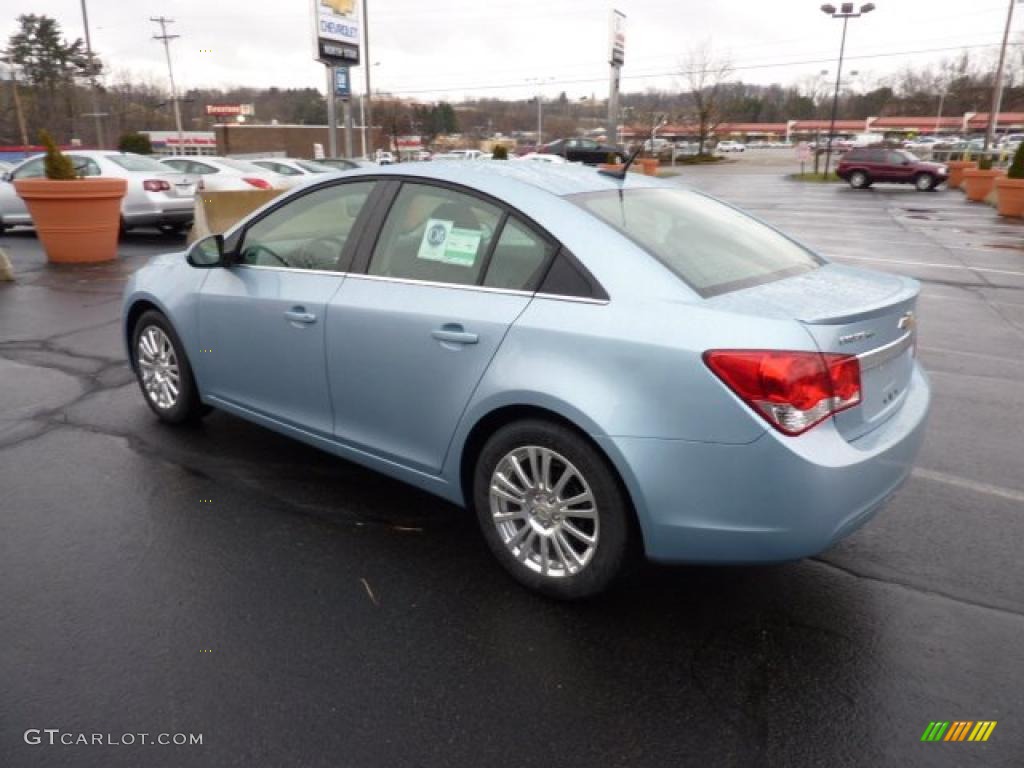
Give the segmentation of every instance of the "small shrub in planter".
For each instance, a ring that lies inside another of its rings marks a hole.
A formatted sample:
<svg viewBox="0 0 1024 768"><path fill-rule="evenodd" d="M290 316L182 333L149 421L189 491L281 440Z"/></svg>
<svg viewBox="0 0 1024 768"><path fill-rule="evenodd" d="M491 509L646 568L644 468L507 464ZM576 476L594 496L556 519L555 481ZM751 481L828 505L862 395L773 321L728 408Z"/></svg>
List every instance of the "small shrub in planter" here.
<svg viewBox="0 0 1024 768"><path fill-rule="evenodd" d="M39 138L46 148L44 163L45 178L16 179L14 183L16 192L26 203L38 236L51 262L95 262L111 260L117 257L117 239L120 220L120 203L126 192L126 179L100 177L80 178L71 160L60 151L51 135L43 130Z"/></svg>
<svg viewBox="0 0 1024 768"><path fill-rule="evenodd" d="M508 160L508 151L506 147L502 145L496 145L493 149L492 155L492 159L497 160Z"/></svg>
<svg viewBox="0 0 1024 768"><path fill-rule="evenodd" d="M979 157L978 164L978 170L982 170L987 171L992 170L993 160L991 155L986 154Z"/></svg>

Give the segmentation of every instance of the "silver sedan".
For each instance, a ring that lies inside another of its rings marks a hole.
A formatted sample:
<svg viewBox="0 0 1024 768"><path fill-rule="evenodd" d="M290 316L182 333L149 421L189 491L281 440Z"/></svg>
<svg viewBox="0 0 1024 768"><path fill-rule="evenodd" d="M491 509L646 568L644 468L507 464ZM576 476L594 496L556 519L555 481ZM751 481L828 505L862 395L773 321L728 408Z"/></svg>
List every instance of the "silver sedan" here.
<svg viewBox="0 0 1024 768"><path fill-rule="evenodd" d="M155 226L166 232L172 233L181 231L189 225L194 215L194 199L197 178L193 175L175 172L151 158L138 154L98 150L74 150L66 153L82 177L102 176L124 178L128 182L126 195L122 202L122 228L126 230L142 226ZM24 201L18 196L13 183L17 179L44 177L43 154L25 160L0 177L0 230L15 226L32 226L32 221Z"/></svg>

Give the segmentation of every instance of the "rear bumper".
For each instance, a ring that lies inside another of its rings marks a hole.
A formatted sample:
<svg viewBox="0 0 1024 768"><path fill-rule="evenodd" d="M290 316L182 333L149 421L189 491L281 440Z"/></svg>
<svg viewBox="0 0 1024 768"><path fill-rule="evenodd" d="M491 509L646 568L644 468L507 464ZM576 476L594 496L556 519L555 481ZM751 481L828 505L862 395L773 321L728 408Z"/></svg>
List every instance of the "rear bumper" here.
<svg viewBox="0 0 1024 768"><path fill-rule="evenodd" d="M123 214L126 226L132 227L145 226L156 226L164 224L186 224L194 219L194 205L191 201L183 205L179 204L160 207L155 207L150 210L132 212Z"/></svg>
<svg viewBox="0 0 1024 768"><path fill-rule="evenodd" d="M903 407L881 426L855 441L847 442L830 421L795 439L770 430L750 444L734 445L637 438L596 438L618 465L637 509L648 557L665 562L743 563L788 561L819 553L864 524L887 501L909 474L921 444L930 402L930 389L921 369L916 365Z"/></svg>

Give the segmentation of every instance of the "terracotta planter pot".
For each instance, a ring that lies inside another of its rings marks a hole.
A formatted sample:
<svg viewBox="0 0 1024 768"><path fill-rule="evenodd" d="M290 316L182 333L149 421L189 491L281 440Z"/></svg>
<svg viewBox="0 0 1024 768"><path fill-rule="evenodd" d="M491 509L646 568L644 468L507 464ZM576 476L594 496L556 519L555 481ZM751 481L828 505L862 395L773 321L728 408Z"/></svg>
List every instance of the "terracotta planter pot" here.
<svg viewBox="0 0 1024 768"><path fill-rule="evenodd" d="M983 202L993 189L997 178L1004 173L999 170L964 169L962 185L968 200L974 202Z"/></svg>
<svg viewBox="0 0 1024 768"><path fill-rule="evenodd" d="M644 175L655 176L658 174L659 162L656 158L639 158L637 162L642 166Z"/></svg>
<svg viewBox="0 0 1024 768"><path fill-rule="evenodd" d="M126 180L114 178L94 178L60 181L39 178L15 180L16 193L25 201L37 232L50 261L56 263L92 263L113 260L117 255L117 243L120 220L120 203L126 192Z"/></svg>
<svg viewBox="0 0 1024 768"><path fill-rule="evenodd" d="M1014 179L1002 177L997 179L995 183L997 194L997 210L1000 215L1011 217L1024 217L1024 179Z"/></svg>
<svg viewBox="0 0 1024 768"><path fill-rule="evenodd" d="M962 182L964 169L977 169L977 163L973 161L958 160L948 162L947 165L949 172L947 186L950 189L960 188Z"/></svg>

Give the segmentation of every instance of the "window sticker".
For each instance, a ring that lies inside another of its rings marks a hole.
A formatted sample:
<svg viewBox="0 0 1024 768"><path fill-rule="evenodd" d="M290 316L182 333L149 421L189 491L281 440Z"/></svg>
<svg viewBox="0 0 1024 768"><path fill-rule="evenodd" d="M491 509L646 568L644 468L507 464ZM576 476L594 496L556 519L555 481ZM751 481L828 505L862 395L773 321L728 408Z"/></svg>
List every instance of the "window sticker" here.
<svg viewBox="0 0 1024 768"><path fill-rule="evenodd" d="M474 267L482 236L481 230L457 228L451 220L429 219L427 223L417 255L419 259L466 267Z"/></svg>

